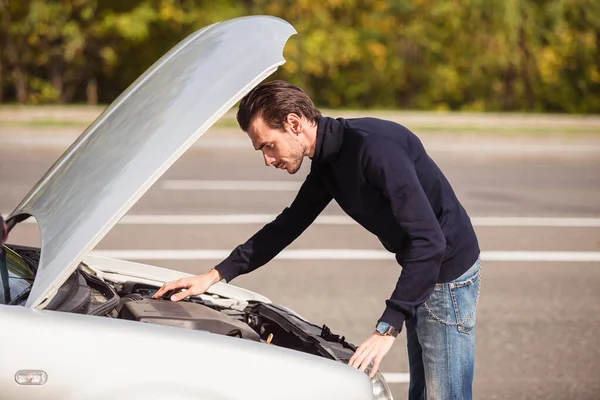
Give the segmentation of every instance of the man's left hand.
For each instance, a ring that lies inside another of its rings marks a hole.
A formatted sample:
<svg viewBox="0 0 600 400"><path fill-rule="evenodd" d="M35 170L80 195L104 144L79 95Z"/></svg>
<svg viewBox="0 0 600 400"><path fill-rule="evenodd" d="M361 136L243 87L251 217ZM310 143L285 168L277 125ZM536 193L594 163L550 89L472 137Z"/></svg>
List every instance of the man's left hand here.
<svg viewBox="0 0 600 400"><path fill-rule="evenodd" d="M349 365L364 372L370 363L374 362L370 372L371 379L377 371L380 363L383 358L388 352L394 343L395 337L387 335L381 335L375 332L358 347L355 353L349 361Z"/></svg>

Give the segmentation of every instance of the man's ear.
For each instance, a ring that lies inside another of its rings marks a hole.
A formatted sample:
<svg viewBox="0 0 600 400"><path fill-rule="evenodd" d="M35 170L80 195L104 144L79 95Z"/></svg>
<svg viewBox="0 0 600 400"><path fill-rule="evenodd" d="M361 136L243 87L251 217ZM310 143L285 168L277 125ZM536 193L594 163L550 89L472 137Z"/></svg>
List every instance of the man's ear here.
<svg viewBox="0 0 600 400"><path fill-rule="evenodd" d="M298 115L294 113L291 113L287 115L286 119L286 123L290 126L291 130L294 134L298 134L302 132L303 128L302 120L301 119Z"/></svg>

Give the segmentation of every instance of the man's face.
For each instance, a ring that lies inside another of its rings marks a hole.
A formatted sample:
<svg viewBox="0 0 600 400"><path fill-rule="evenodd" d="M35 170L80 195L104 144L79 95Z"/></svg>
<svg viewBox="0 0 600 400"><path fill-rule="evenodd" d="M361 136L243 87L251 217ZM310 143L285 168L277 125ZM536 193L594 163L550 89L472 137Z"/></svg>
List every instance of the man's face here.
<svg viewBox="0 0 600 400"><path fill-rule="evenodd" d="M255 149L262 151L266 165L287 170L289 174L294 174L300 169L305 153L305 146L297 132L297 128L292 124L287 124L284 130L270 128L261 117L256 117L250 125L247 133L251 140Z"/></svg>

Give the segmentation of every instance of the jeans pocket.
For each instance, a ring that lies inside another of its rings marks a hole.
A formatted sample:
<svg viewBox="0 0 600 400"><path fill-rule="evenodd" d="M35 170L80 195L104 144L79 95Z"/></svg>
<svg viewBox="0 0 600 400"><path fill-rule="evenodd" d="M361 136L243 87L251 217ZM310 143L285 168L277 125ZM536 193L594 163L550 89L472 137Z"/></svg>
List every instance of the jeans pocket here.
<svg viewBox="0 0 600 400"><path fill-rule="evenodd" d="M476 321L476 312L480 291L480 268L475 274L467 280L451 282L448 284L455 316L457 322L456 325L459 332L468 334L474 329Z"/></svg>
<svg viewBox="0 0 600 400"><path fill-rule="evenodd" d="M476 311L480 290L480 261L478 260L476 264L464 274L456 280L448 283L441 284L437 284L432 295L424 304L424 308L430 319L447 326L455 326L459 332L466 334L470 334L475 327L476 317Z"/></svg>

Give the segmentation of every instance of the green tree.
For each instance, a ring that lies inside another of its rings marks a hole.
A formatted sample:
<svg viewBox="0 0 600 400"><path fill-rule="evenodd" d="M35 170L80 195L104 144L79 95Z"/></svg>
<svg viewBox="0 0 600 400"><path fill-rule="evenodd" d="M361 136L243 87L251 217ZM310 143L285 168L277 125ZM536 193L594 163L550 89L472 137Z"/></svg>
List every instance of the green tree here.
<svg viewBox="0 0 600 400"><path fill-rule="evenodd" d="M330 107L366 107L456 110L515 110L581 112L600 112L600 3L596 0L200 0L0 0L0 101L39 102L110 102L148 67L185 36L208 24L248 14L267 14L279 16L293 24L299 33L289 41L284 52L287 62L276 74L305 88L319 105Z"/></svg>

